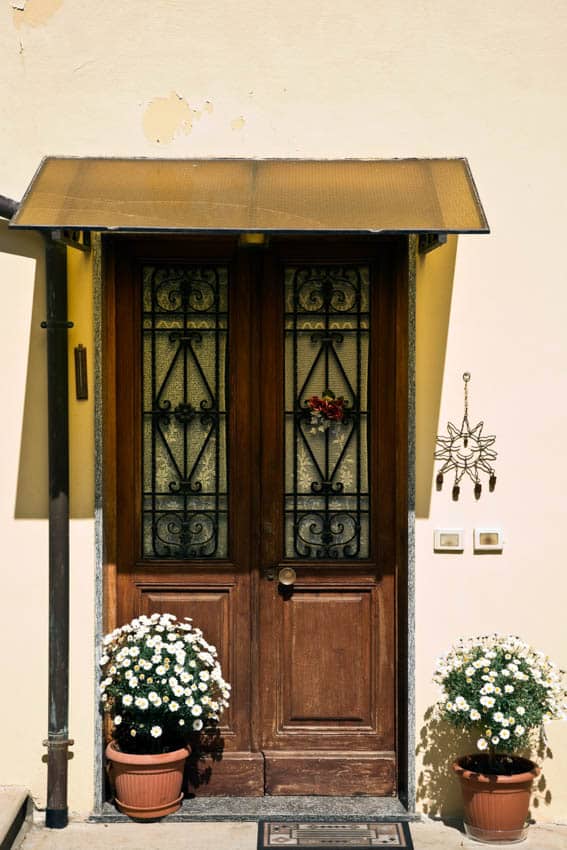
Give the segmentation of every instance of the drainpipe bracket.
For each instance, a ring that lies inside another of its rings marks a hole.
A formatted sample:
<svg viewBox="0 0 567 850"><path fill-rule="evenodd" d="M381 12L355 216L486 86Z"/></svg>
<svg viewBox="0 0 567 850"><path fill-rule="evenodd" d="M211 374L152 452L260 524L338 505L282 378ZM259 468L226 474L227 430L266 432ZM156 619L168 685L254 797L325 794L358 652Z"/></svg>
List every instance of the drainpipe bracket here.
<svg viewBox="0 0 567 850"><path fill-rule="evenodd" d="M54 320L48 320L46 321L42 321L40 325L42 329L53 330L65 329L69 329L74 327L74 323L70 321Z"/></svg>
<svg viewBox="0 0 567 850"><path fill-rule="evenodd" d="M46 763L48 762L50 753L60 750L67 750L67 759L70 760L74 757L74 753L69 751L68 747L73 746L75 743L74 739L66 738L54 737L52 738L44 739L42 745L48 749L48 753L42 756L42 762Z"/></svg>

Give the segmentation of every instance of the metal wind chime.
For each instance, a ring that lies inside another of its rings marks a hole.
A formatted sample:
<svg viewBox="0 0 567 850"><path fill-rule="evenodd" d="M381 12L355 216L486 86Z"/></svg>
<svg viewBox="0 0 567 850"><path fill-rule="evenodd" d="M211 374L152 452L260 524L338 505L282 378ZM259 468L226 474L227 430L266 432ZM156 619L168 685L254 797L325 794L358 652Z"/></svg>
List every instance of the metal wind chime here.
<svg viewBox="0 0 567 850"><path fill-rule="evenodd" d="M482 490L480 477L481 473L489 474L489 491L493 492L496 482L495 471L490 462L496 459L497 453L491 448L496 440L495 436L481 436L484 425L482 421L471 429L468 416L468 384L472 375L466 371L463 375L464 387L464 414L460 429L449 421L447 426L448 436L437 436L437 443L439 447L435 453L435 460L444 461L436 477L436 488L441 491L445 474L455 470L455 476L452 491L453 500L458 500L460 493L460 481L467 474L474 484L474 497L479 500Z"/></svg>

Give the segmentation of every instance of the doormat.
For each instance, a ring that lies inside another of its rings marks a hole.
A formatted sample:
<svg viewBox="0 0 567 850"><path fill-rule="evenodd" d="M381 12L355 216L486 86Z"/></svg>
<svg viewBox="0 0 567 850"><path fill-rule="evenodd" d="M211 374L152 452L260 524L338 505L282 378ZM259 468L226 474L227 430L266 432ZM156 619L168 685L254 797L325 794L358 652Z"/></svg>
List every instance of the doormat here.
<svg viewBox="0 0 567 850"><path fill-rule="evenodd" d="M404 822L363 822L359 823L347 822L293 822L260 821L258 829L258 850L269 850L280 847L309 848L309 850L325 850L330 847L340 850L358 850L358 848L381 847L393 847L414 850L408 823Z"/></svg>

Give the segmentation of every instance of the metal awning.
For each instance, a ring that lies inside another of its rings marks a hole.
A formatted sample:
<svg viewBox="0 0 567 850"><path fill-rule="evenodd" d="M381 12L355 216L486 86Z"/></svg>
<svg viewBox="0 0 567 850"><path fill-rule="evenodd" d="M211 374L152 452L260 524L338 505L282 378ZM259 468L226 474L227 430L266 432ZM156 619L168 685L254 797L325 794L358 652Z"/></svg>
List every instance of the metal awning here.
<svg viewBox="0 0 567 850"><path fill-rule="evenodd" d="M43 160L11 222L11 227L33 229L194 232L202 231L231 232L322 232L485 233L490 231L466 159L314 160L260 160L226 159L190 160L47 157Z"/></svg>

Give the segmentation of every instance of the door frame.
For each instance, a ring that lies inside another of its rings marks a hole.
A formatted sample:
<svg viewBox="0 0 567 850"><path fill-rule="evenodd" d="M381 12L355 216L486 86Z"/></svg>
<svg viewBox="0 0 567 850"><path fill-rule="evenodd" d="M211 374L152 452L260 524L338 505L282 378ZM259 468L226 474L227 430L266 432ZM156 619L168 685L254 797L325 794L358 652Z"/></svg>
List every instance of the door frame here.
<svg viewBox="0 0 567 850"><path fill-rule="evenodd" d="M395 284L395 320L390 331L395 335L396 367L395 419L396 435L396 577L397 691L396 695L397 797L409 812L415 811L414 694L414 517L413 501L415 465L414 445L415 405L415 255L417 246L415 237L403 235L377 235L373 237L384 245L389 261L388 271ZM104 235L93 240L94 307L95 319L95 468L96 645L104 633L116 627L117 585L116 549L117 509L115 468L114 461L119 431L116 410L116 334L115 319L116 261L122 245L133 240L144 240L150 245L153 240L210 240L214 233L167 236L161 233L133 235ZM103 724L98 708L98 689L95 681L95 778L94 811L101 814L105 798L105 778L103 752L104 738ZM321 240L333 238L326 234Z"/></svg>

